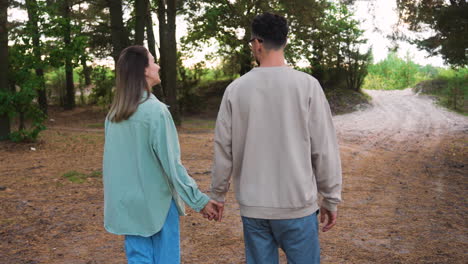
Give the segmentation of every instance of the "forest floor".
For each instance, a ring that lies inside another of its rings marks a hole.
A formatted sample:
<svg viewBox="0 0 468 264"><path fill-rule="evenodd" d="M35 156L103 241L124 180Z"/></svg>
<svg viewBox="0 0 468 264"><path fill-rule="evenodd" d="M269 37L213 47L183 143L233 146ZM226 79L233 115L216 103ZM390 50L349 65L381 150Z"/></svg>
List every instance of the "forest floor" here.
<svg viewBox="0 0 468 264"><path fill-rule="evenodd" d="M468 206L467 202L468 170L468 118L445 110L433 104L430 98L413 94L410 90L398 91L366 91L373 99L372 106L364 110L334 117L340 143L343 171L343 202L339 207L338 224L330 232L320 234L322 253L322 263L466 263L468 243ZM0 264L42 263L59 264L125 263L123 238L106 232L103 227L103 197L101 175L102 152L104 139L102 125L105 114L96 107L81 107L65 112L52 108L47 126L37 143L20 144L0 142ZM181 217L181 236L182 262L187 264L208 263L245 263L242 229L238 206L231 190L228 194L224 221L211 223L187 207L188 216ZM189 118L179 129L183 163L205 193L209 190L213 148L213 120ZM283 253L281 263L286 263Z"/></svg>

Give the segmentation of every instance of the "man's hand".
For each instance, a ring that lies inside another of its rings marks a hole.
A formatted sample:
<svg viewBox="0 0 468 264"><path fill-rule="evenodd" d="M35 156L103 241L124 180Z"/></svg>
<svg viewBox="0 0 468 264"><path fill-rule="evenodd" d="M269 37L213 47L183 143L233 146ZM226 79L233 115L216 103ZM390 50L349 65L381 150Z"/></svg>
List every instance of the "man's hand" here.
<svg viewBox="0 0 468 264"><path fill-rule="evenodd" d="M326 232L330 230L336 223L337 215L337 211L333 212L330 211L323 207L321 207L320 210L320 223L324 223L325 222L325 218L327 218L327 222L325 226L322 229L323 232Z"/></svg>
<svg viewBox="0 0 468 264"><path fill-rule="evenodd" d="M200 212L204 217L204 218L208 218L211 222L211 220L221 221L222 217L223 210L224 208L224 204L216 201L214 200L210 200Z"/></svg>

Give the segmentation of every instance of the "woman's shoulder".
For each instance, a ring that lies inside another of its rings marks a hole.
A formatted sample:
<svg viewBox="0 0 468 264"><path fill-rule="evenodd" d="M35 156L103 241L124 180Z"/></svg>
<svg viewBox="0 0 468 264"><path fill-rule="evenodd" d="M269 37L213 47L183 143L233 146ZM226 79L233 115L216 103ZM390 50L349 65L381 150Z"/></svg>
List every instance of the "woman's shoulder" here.
<svg viewBox="0 0 468 264"><path fill-rule="evenodd" d="M168 111L168 106L162 102L157 99L152 93L148 98L144 98L142 103L139 106L137 111L139 115L143 117L153 119L158 117L164 114Z"/></svg>

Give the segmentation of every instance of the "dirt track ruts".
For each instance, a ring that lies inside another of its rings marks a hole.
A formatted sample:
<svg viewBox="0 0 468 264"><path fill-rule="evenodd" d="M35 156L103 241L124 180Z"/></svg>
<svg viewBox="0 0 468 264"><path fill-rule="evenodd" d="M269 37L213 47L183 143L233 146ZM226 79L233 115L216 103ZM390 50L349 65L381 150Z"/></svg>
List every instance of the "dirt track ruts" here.
<svg viewBox="0 0 468 264"><path fill-rule="evenodd" d="M467 165L468 147L468 122L466 117L448 111L435 105L429 97L415 95L409 90L399 91L367 91L373 98L373 106L365 110L334 117L340 144L343 170L343 202L339 207L338 224L329 232L321 233L322 263L456 263L465 264L468 245ZM63 177L64 173L73 170L88 174L102 169L103 130L90 128L103 121L105 114L92 107L84 107L65 112L55 110L51 112L52 121L47 124L51 129L42 132L39 143L27 144L0 143L0 185L4 187L0 192L0 263L11 264L112 264L125 263L122 237L106 233L102 225L102 183L100 178L88 178L84 183L73 183ZM181 218L181 234L182 264L245 263L239 208L231 189L228 194L224 220L220 223L208 222L199 214L187 208L188 215ZM213 149L213 132L205 129L193 134L193 129L182 126L179 133L183 162L204 192L209 191ZM286 263L282 253L280 263Z"/></svg>

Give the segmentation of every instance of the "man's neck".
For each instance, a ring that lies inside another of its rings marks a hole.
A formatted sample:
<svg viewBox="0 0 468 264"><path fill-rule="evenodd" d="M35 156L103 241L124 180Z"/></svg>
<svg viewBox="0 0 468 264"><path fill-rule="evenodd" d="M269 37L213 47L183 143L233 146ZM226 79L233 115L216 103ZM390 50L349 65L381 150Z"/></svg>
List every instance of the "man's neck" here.
<svg viewBox="0 0 468 264"><path fill-rule="evenodd" d="M286 65L285 62L284 54L283 50L277 50L279 51L274 50L270 50L265 56L260 62L260 66L258 67L275 67L284 66Z"/></svg>

